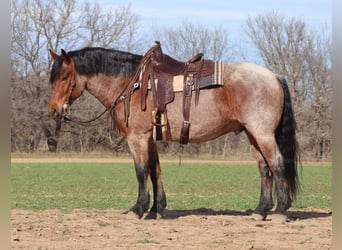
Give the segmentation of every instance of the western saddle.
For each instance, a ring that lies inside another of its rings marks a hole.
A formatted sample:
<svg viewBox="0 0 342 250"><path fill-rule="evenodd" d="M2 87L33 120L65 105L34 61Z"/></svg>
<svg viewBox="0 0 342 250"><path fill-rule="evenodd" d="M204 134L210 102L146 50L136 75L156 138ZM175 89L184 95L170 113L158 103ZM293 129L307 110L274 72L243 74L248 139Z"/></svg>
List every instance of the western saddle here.
<svg viewBox="0 0 342 250"><path fill-rule="evenodd" d="M141 88L141 106L142 110L146 110L146 97L149 88L151 91L155 109L153 110L154 140L166 140L166 131L168 123L166 112L166 105L174 100L175 95L175 91L183 91L183 105L182 109L183 115L183 126L181 131L180 140L180 144L187 144L189 139L190 119L190 109L192 94L193 90L195 93L195 104L197 105L199 97L199 92L200 88L207 88L214 85L218 86L222 85L222 74L217 71L222 71L222 62L215 62L211 60L205 60L202 52L196 55L186 62L180 62L163 53L161 47L160 42L156 40L156 43L144 56L141 63L139 80ZM176 78L183 83L177 85L183 85L180 89L175 90ZM214 82L219 78L219 82Z"/></svg>

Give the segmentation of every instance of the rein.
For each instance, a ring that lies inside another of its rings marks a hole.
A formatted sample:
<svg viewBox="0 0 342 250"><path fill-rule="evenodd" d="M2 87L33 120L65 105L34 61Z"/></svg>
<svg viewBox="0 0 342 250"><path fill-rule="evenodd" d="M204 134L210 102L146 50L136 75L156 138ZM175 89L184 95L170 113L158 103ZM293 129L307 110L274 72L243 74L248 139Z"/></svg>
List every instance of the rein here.
<svg viewBox="0 0 342 250"><path fill-rule="evenodd" d="M111 104L109 108L105 108L104 111L95 117L89 120L84 121L76 120L66 116L63 116L64 120L67 121L73 122L79 125L86 126L95 126L96 124L95 125L91 125L89 124L97 120L102 117L102 116L108 112L108 115L111 115L113 110L118 106L116 105L118 105L126 100L126 96L124 94L128 86L126 86L117 99ZM132 86L135 87L131 92L132 94L136 88L136 85Z"/></svg>
<svg viewBox="0 0 342 250"><path fill-rule="evenodd" d="M66 121L73 122L79 125L86 126L92 126L88 123L90 123L98 119L104 115L107 111L107 107L104 111L97 116L89 120L85 121L75 120L66 116L67 115L62 115L62 118ZM71 82L70 86L68 90L68 94L63 105L63 109L67 112L70 108L70 97L74 88L76 87L75 73L73 74L72 75ZM75 71L75 67L73 70Z"/></svg>
<svg viewBox="0 0 342 250"><path fill-rule="evenodd" d="M94 126L97 124L91 125L89 124L97 120L102 117L105 113L109 112L109 115L115 109L117 105L124 101L126 99L125 95L124 95L129 85L127 85L118 97L109 107L110 108L105 108L103 112L91 119L85 121L77 120L71 118L66 115L62 116L65 121L67 121L75 123L79 125L86 126ZM69 109L71 105L69 103L70 97L73 90L76 86L75 75L73 74L70 87L68 91L68 95L64 103L63 108L65 110ZM135 87L131 92L132 94L136 88L136 84L132 86Z"/></svg>
<svg viewBox="0 0 342 250"><path fill-rule="evenodd" d="M87 126L94 126L97 124L91 125L89 124L103 116L108 110L109 109L105 109L104 111L97 116L89 120L84 121L72 119L72 118L65 116L63 116L63 119L66 121L72 122L78 124L78 125Z"/></svg>

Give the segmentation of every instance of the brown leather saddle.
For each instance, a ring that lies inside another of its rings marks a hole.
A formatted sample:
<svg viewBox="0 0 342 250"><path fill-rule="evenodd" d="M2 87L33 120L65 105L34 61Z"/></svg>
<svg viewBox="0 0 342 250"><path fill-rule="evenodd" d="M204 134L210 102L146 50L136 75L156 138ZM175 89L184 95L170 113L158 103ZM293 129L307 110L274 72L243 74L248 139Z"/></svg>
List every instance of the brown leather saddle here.
<svg viewBox="0 0 342 250"><path fill-rule="evenodd" d="M215 69L215 62L211 60L205 60L203 57L203 53L199 53L186 62L181 62L172 58L169 55L163 54L160 43L157 41L155 46L154 46L143 56L148 58L142 71L141 84L142 89L141 104L142 109L145 110L146 106L146 98L148 89L151 89L155 108L154 115L154 124L157 130L167 125L166 109L166 105L174 100L175 94L173 86L173 81L176 76L181 76L183 79L183 105L182 109L184 121L180 137L180 144L188 144L190 121L189 123L190 113L190 107L193 90L195 93L195 103L198 103L200 88L209 86L212 82ZM160 131L156 133L157 140L165 140Z"/></svg>

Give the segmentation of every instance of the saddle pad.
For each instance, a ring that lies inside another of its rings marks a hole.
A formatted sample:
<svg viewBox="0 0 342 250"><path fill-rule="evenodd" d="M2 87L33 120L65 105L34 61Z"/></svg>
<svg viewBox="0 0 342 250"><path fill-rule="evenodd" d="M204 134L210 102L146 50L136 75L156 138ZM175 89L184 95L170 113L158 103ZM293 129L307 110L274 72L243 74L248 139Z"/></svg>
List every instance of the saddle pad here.
<svg viewBox="0 0 342 250"><path fill-rule="evenodd" d="M223 86L223 62L221 61L216 61L215 63L214 72L212 75L206 76L202 76L199 81L199 89L204 88L212 86ZM184 88L183 83L184 85L184 75L177 75L173 77L173 88L174 92L182 92Z"/></svg>

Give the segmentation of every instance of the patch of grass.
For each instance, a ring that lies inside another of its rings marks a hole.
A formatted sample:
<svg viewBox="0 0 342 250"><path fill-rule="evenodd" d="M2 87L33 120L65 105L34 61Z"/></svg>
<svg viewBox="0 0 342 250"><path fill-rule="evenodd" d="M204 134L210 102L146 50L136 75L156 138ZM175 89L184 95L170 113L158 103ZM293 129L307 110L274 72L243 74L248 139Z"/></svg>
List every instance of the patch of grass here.
<svg viewBox="0 0 342 250"><path fill-rule="evenodd" d="M22 226L18 221L17 223L13 223L10 225L14 228L22 229L20 228L22 228Z"/></svg>
<svg viewBox="0 0 342 250"><path fill-rule="evenodd" d="M12 178L12 208L34 209L44 209L59 208L66 212L76 208L91 208L104 209L112 207L118 209L127 209L128 204L132 205L136 198L136 189L137 185L133 167L128 164L121 165L103 164L12 164L11 174Z"/></svg>
<svg viewBox="0 0 342 250"><path fill-rule="evenodd" d="M167 190L168 204L168 209L192 209L201 208L224 209L247 209L255 206L258 200L260 183L259 174L255 166L243 165L227 165L205 164L185 164L180 166L176 165L172 167L165 167L163 170L165 190Z"/></svg>
<svg viewBox="0 0 342 250"><path fill-rule="evenodd" d="M294 229L302 230L306 227L304 225L295 225L291 227Z"/></svg>
<svg viewBox="0 0 342 250"><path fill-rule="evenodd" d="M160 244L160 243L154 240L149 239L145 238L143 239L137 240L132 243L137 244Z"/></svg>
<svg viewBox="0 0 342 250"><path fill-rule="evenodd" d="M305 244L312 241L312 237L307 237L307 238L300 242L298 243L301 244Z"/></svg>
<svg viewBox="0 0 342 250"><path fill-rule="evenodd" d="M98 225L101 227L106 227L112 225L110 223L106 222L98 222Z"/></svg>
<svg viewBox="0 0 342 250"><path fill-rule="evenodd" d="M301 181L301 190L297 198L297 199L293 205L297 208L313 207L320 208L332 208L332 166L304 166L301 175L299 172L299 176Z"/></svg>
<svg viewBox="0 0 342 250"><path fill-rule="evenodd" d="M12 208L39 210L59 208L66 212L70 211L76 208L115 209L127 209L134 205L137 197L138 186L133 165L128 163L12 163L11 167L12 195ZM168 209L176 210L206 208L218 210L233 209L241 210L255 208L259 200L260 184L260 179L256 164L238 164L184 163L180 166L175 163L162 163L162 176L168 203ZM332 166L304 166L301 176L301 184L302 190L292 207L297 208L313 207L320 208L332 208Z"/></svg>
<svg viewBox="0 0 342 250"><path fill-rule="evenodd" d="M63 235L64 236L71 235L71 232L67 229L65 231L64 229L62 233Z"/></svg>

